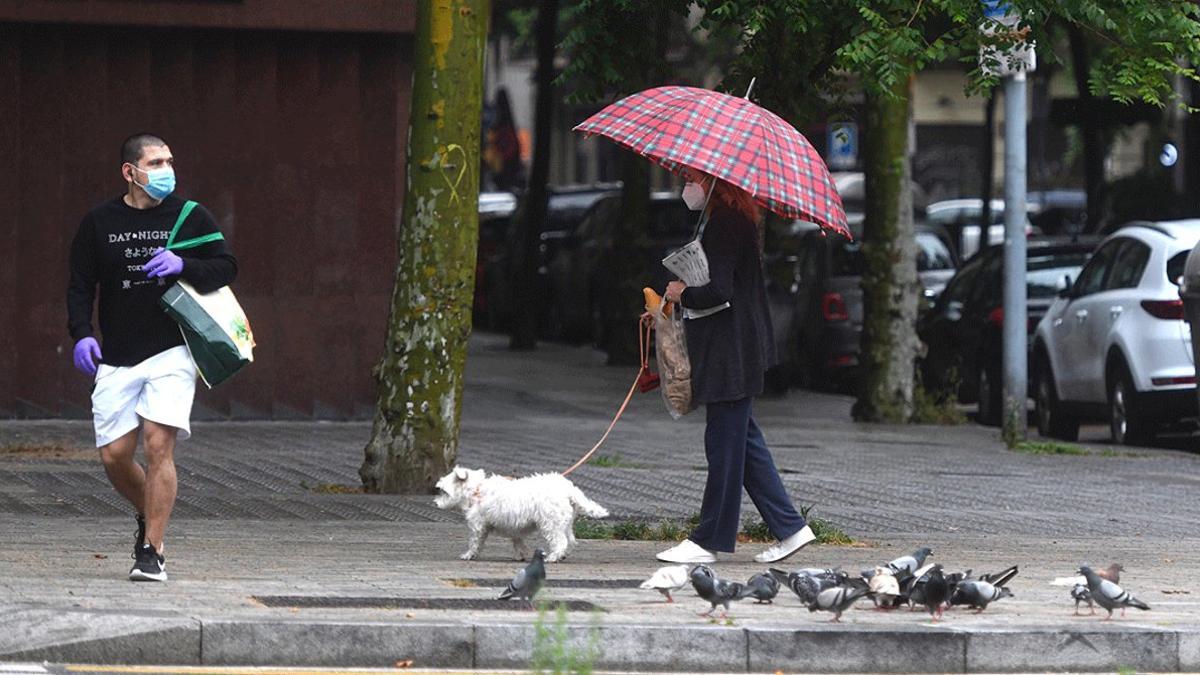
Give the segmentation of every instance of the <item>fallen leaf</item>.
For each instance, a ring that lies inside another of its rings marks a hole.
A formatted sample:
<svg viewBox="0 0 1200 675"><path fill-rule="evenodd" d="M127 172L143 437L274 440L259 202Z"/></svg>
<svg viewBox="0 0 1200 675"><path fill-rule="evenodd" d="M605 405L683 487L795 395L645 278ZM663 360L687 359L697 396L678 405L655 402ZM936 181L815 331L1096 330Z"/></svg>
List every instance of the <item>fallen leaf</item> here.
<svg viewBox="0 0 1200 675"><path fill-rule="evenodd" d="M413 659L406 659L404 660L395 661L394 668L411 668L413 665Z"/></svg>
<svg viewBox="0 0 1200 675"><path fill-rule="evenodd" d="M1172 595L1173 594L1190 594L1190 590L1179 590L1171 589L1173 590L1164 589L1160 591L1164 594Z"/></svg>
<svg viewBox="0 0 1200 675"><path fill-rule="evenodd" d="M94 554L93 558L103 560L108 558L108 556L104 554Z"/></svg>
<svg viewBox="0 0 1200 675"><path fill-rule="evenodd" d="M407 618L415 618L415 613L411 612L409 612L405 614L406 619Z"/></svg>

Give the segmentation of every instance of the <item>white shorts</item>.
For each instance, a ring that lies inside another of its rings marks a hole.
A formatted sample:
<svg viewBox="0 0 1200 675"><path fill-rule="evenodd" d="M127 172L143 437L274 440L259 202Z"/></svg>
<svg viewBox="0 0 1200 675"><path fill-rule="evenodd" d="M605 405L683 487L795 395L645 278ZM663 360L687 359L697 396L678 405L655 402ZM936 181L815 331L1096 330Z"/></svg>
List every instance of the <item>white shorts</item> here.
<svg viewBox="0 0 1200 675"><path fill-rule="evenodd" d="M97 447L107 445L140 426L140 418L179 429L177 440L185 440L190 437L190 413L193 403L197 372L187 348L182 345L157 354L131 367L117 367L101 364L97 370L92 398L93 413Z"/></svg>

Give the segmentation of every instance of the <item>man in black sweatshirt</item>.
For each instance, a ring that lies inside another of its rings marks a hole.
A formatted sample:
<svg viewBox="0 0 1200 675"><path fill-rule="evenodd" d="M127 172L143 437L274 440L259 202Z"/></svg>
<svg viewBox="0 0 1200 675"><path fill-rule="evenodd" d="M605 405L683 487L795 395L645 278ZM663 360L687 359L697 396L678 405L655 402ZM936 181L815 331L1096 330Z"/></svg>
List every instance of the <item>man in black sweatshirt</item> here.
<svg viewBox="0 0 1200 675"><path fill-rule="evenodd" d="M114 488L136 508L138 526L130 580L166 581L163 539L178 487L173 456L176 440L189 438L196 372L178 326L158 305L158 300L173 281L183 278L203 294L230 284L237 274L237 264L209 211L200 205L185 210L185 201L173 195L175 180L171 150L162 139L149 133L128 137L121 147L121 173L127 185L126 192L94 208L83 219L71 247L67 307L76 368L94 379L92 401L96 441L107 475ZM91 316L98 288L99 292L98 320L102 344L96 339ZM139 430L142 434L146 463L145 469L134 459ZM182 217L171 251L164 249L172 230Z"/></svg>

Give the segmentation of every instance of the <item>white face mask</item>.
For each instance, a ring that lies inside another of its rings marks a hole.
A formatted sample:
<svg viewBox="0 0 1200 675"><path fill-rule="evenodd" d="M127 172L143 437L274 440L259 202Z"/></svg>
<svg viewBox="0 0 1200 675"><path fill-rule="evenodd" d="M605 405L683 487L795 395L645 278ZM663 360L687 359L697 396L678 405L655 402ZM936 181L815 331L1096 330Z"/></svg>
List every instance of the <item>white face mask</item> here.
<svg viewBox="0 0 1200 675"><path fill-rule="evenodd" d="M693 182L687 182L682 191L682 197L687 207L693 211L697 211L703 208L706 198L706 192L701 184Z"/></svg>

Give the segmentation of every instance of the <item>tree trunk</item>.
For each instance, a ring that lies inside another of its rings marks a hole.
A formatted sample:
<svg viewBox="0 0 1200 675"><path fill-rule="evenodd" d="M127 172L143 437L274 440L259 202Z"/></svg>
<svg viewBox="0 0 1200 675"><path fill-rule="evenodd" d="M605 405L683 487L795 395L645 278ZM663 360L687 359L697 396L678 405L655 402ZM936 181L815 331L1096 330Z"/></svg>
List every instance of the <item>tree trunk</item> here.
<svg viewBox="0 0 1200 675"><path fill-rule="evenodd" d="M644 309L644 297L640 290L649 280L649 272L645 267L647 263L640 251L646 250L649 207L650 162L635 153L622 149L620 153L619 166L623 186L619 222L613 235L614 245L611 252L598 267L600 278L594 286L591 304L594 312L599 311L599 321L603 329L598 341L606 353L608 365L622 366L639 364L638 337L638 318ZM661 294L665 288L654 289Z"/></svg>
<svg viewBox="0 0 1200 675"><path fill-rule="evenodd" d="M902 423L909 420L913 410L914 365L919 342L916 333L918 286L910 177L908 122L911 116L911 83L905 79L893 88L891 97L881 94L868 94L864 153L866 182L863 248L865 263L862 285L864 296L864 321L860 354L862 388L853 410L854 418L861 421Z"/></svg>
<svg viewBox="0 0 1200 675"><path fill-rule="evenodd" d="M1090 57L1087 40L1078 24L1069 23L1067 28L1072 59L1072 69L1077 90L1077 105L1079 116L1080 139L1083 150L1083 164L1087 202L1087 221L1084 231L1095 231L1100 226L1104 215L1103 192L1105 184L1104 173L1104 163L1107 152L1106 134L1095 114L1097 99L1091 94L1088 84L1090 69Z"/></svg>
<svg viewBox="0 0 1200 675"><path fill-rule="evenodd" d="M537 59L534 143L531 172L520 223L520 250L515 258L513 294L514 322L509 349L527 350L536 348L542 299L537 284L541 225L547 217L548 197L547 184L549 177L555 94L553 84L555 73L554 63L557 34L559 0L539 0L535 30Z"/></svg>
<svg viewBox="0 0 1200 675"><path fill-rule="evenodd" d="M377 414L359 473L367 492L427 492L456 459L467 340L471 331L471 314L478 229L478 195L483 52L489 9L489 0L417 0L413 85L407 158L407 186L398 238L398 264L383 357L374 372L378 385Z"/></svg>

